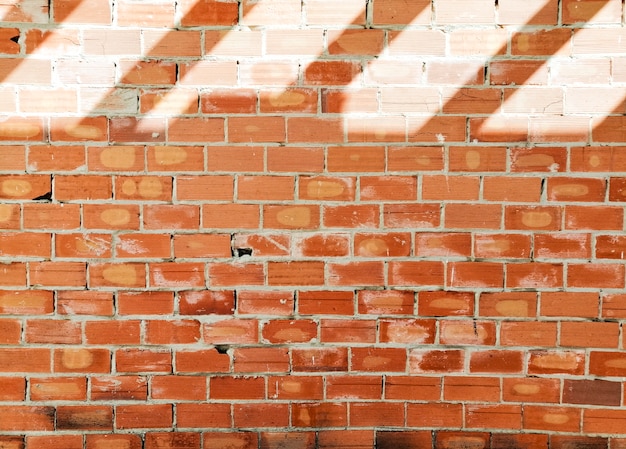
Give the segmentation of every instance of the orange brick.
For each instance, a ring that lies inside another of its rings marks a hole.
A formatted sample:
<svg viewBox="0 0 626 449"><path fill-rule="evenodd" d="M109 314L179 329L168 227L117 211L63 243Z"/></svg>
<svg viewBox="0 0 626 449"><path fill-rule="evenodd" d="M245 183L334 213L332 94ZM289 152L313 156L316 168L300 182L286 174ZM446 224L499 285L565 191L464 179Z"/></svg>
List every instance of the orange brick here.
<svg viewBox="0 0 626 449"><path fill-rule="evenodd" d="M250 204L206 204L202 206L202 223L204 228L220 228L243 229L251 229L258 228L260 221L260 213L258 205Z"/></svg>
<svg viewBox="0 0 626 449"><path fill-rule="evenodd" d="M263 285L265 278L264 268L262 264L242 263L231 264L223 263L211 263L208 268L208 283L212 286L257 285Z"/></svg>
<svg viewBox="0 0 626 449"><path fill-rule="evenodd" d="M270 262L267 268L268 272L267 281L269 285L320 285L324 284L324 263L315 261L303 261L301 262L294 261L290 262Z"/></svg>
<svg viewBox="0 0 626 449"><path fill-rule="evenodd" d="M294 247L293 253L296 255L311 257L335 257L348 256L350 252L350 247L349 236L344 234L311 234L297 237L293 239Z"/></svg>
<svg viewBox="0 0 626 449"><path fill-rule="evenodd" d="M298 117L290 117L287 121L287 141L290 143L340 143L344 141L344 131L343 120L336 118Z"/></svg>
<svg viewBox="0 0 626 449"><path fill-rule="evenodd" d="M202 171L204 168L204 149L201 147L187 146L152 146L147 149L147 169L154 172L161 171L191 172Z"/></svg>
<svg viewBox="0 0 626 449"><path fill-rule="evenodd" d="M293 177L281 176L239 176L237 180L237 199L244 201L288 201L294 199L294 181Z"/></svg>
<svg viewBox="0 0 626 449"><path fill-rule="evenodd" d="M77 229L80 225L80 205L76 204L54 203L35 203L31 204L25 204L23 208L24 227L28 229L48 229L52 227L62 230L68 230Z"/></svg>
<svg viewBox="0 0 626 449"><path fill-rule="evenodd" d="M345 291L298 291L297 304L299 313L307 315L318 314L324 315L326 314L341 315L351 315L354 310L354 293Z"/></svg>
<svg viewBox="0 0 626 449"><path fill-rule="evenodd" d="M53 196L57 200L61 201L84 200L102 200L111 199L112 195L112 178L105 176L89 176L82 175L78 176L59 176L55 177L55 183ZM80 189L76 188L80 185Z"/></svg>
<svg viewBox="0 0 626 449"><path fill-rule="evenodd" d="M463 412L461 404L449 403L441 403L412 403L408 405L407 412L407 422L409 426L424 427L440 426L449 427L461 427L463 418Z"/></svg>
<svg viewBox="0 0 626 449"><path fill-rule="evenodd" d="M485 292L480 294L479 299L479 312L480 316L509 317L534 317L537 313L537 294L529 292L513 292L493 293Z"/></svg>
<svg viewBox="0 0 626 449"><path fill-rule="evenodd" d="M560 383L557 379L541 378L504 378L502 391L503 399L508 402L535 402L560 403Z"/></svg>
<svg viewBox="0 0 626 449"><path fill-rule="evenodd" d="M129 320L127 321L93 321L85 323L85 329L86 343L91 344L102 344L100 345L112 344L123 345L140 344L141 324L138 320Z"/></svg>
<svg viewBox="0 0 626 449"><path fill-rule="evenodd" d="M118 372L127 373L150 372L171 373L172 363L172 356L171 351L139 349L122 349L115 352L115 362Z"/></svg>
<svg viewBox="0 0 626 449"><path fill-rule="evenodd" d="M200 220L200 211L198 206L190 205L148 205L144 207L144 225L145 229L159 230L160 229L198 229Z"/></svg>
<svg viewBox="0 0 626 449"><path fill-rule="evenodd" d="M231 176L179 176L176 180L176 188L177 198L184 201L195 200L231 200L234 195L234 178Z"/></svg>
<svg viewBox="0 0 626 449"><path fill-rule="evenodd" d="M311 205L276 205L272 204L263 206L263 225L265 229L314 229L318 228L320 220L320 210L319 206Z"/></svg>
<svg viewBox="0 0 626 449"><path fill-rule="evenodd" d="M321 342L346 342L369 343L375 343L376 335L375 321L371 320L363 320L353 321L328 319L321 322Z"/></svg>
<svg viewBox="0 0 626 449"><path fill-rule="evenodd" d="M524 414L523 419L523 429L543 430L569 432L575 432L579 431L581 419L581 410L573 408L564 407L526 405L523 410Z"/></svg>
<svg viewBox="0 0 626 449"><path fill-rule="evenodd" d="M217 171L236 172L234 171L254 172L263 171L264 162L263 164L264 152L262 147L222 147L208 147L208 165L210 170Z"/></svg>
<svg viewBox="0 0 626 449"><path fill-rule="evenodd" d="M200 94L200 103L202 112L213 114L218 114L229 113L233 114L242 113L255 113L257 106L257 96L256 91L248 89L214 89L208 92Z"/></svg>
<svg viewBox="0 0 626 449"><path fill-rule="evenodd" d="M479 185L479 178L467 176L442 176L434 175L432 176L426 175L422 177L422 188L421 192L423 200L464 200L469 201L478 199Z"/></svg>
<svg viewBox="0 0 626 449"><path fill-rule="evenodd" d="M572 292L541 292L540 313L545 316L562 316L565 314L570 317L593 318L598 316L600 303L600 299L598 293Z"/></svg>
<svg viewBox="0 0 626 449"><path fill-rule="evenodd" d="M408 343L412 341L416 342L433 344L435 340L435 321L422 319L418 320L410 319L386 319L380 321L379 332L379 341L389 343Z"/></svg>
<svg viewBox="0 0 626 449"><path fill-rule="evenodd" d="M79 348L58 349L54 351L54 371L57 373L109 373L111 369L111 355L109 350L105 349L89 349Z"/></svg>
<svg viewBox="0 0 626 449"><path fill-rule="evenodd" d="M412 292L396 291L374 291L368 290L358 292L357 296L359 313L366 314L400 315L413 314L414 310L414 295Z"/></svg>
<svg viewBox="0 0 626 449"><path fill-rule="evenodd" d="M617 323L607 323L599 322L595 323L575 322L561 322L560 339L560 345L566 347L586 347L617 348L619 339L619 331Z"/></svg>
<svg viewBox="0 0 626 449"><path fill-rule="evenodd" d="M185 0L180 6L183 12L183 17L180 22L184 26L228 26L236 24L238 19L238 10L237 5L232 2L219 0L203 0L199 1Z"/></svg>
<svg viewBox="0 0 626 449"><path fill-rule="evenodd" d="M567 282L568 286L574 287L593 288L623 288L624 284L624 266L616 264L602 264L596 263L583 265L577 264L570 264L568 268Z"/></svg>
<svg viewBox="0 0 626 449"><path fill-rule="evenodd" d="M171 428L173 420L173 412L171 404L157 404L153 405L148 404L144 405L120 405L116 407L115 420L115 424L117 428L124 429L151 428Z"/></svg>
<svg viewBox="0 0 626 449"><path fill-rule="evenodd" d="M470 356L470 373L506 373L510 374L512 373L521 374L523 369L523 354L521 351L509 350L486 350L473 352Z"/></svg>
<svg viewBox="0 0 626 449"><path fill-rule="evenodd" d="M32 399L37 401L48 400L64 400L85 401L87 398L87 380L83 377L62 377L60 378L46 377L40 378L32 378L30 385L30 394Z"/></svg>
<svg viewBox="0 0 626 449"><path fill-rule="evenodd" d="M370 375L357 377L338 374L327 377L327 394L329 398L336 399L377 399L381 397L382 391L383 379L379 376Z"/></svg>
<svg viewBox="0 0 626 449"><path fill-rule="evenodd" d="M496 341L496 330L494 322L482 321L465 322L448 320L442 320L440 323L440 334L439 339L441 344L450 345L494 345Z"/></svg>
<svg viewBox="0 0 626 449"><path fill-rule="evenodd" d="M552 264L535 262L533 263L507 264L506 269L507 278L506 283L507 287L514 288L562 288L564 284L563 281L563 264Z"/></svg>
<svg viewBox="0 0 626 449"><path fill-rule="evenodd" d="M30 278L30 284L35 286L45 286L82 287L86 285L86 264L83 262L40 262L29 264Z"/></svg>
<svg viewBox="0 0 626 449"><path fill-rule="evenodd" d="M465 420L467 428L487 428L510 429L516 429L521 430L522 424L522 410L521 406L517 405L495 404L497 405L472 405L466 406L465 413Z"/></svg>
<svg viewBox="0 0 626 449"><path fill-rule="evenodd" d="M207 396L207 381L205 377L201 376L153 376L151 386L151 394L152 398L157 399L186 401L189 400L204 400Z"/></svg>
<svg viewBox="0 0 626 449"><path fill-rule="evenodd" d="M50 145L46 146L30 146L28 153L28 166L31 171L51 171L55 172L66 171L73 171L78 169L85 164L85 149L81 146L55 146ZM11 157L12 163L18 163L20 157L16 154Z"/></svg>
<svg viewBox="0 0 626 449"><path fill-rule="evenodd" d="M466 376L447 376L443 378L444 384L444 399L448 401L481 401L498 402L500 395L500 383L498 378Z"/></svg>

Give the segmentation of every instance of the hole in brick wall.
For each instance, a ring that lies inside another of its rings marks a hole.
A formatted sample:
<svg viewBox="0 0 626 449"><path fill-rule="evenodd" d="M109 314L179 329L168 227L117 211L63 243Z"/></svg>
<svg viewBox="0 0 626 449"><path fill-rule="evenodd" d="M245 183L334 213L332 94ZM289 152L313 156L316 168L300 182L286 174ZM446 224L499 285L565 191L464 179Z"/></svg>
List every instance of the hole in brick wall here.
<svg viewBox="0 0 626 449"><path fill-rule="evenodd" d="M252 256L253 252L253 249L251 248L236 248L235 247L233 256L240 257L248 256Z"/></svg>
<svg viewBox="0 0 626 449"><path fill-rule="evenodd" d="M230 348L230 346L228 345L215 345L215 348L219 354L227 354L227 353Z"/></svg>
<svg viewBox="0 0 626 449"><path fill-rule="evenodd" d="M52 191L50 191L42 195L36 197L31 200L36 201L52 201Z"/></svg>
<svg viewBox="0 0 626 449"><path fill-rule="evenodd" d="M12 37L9 39L15 43L18 43L20 37L18 34L17 36Z"/></svg>

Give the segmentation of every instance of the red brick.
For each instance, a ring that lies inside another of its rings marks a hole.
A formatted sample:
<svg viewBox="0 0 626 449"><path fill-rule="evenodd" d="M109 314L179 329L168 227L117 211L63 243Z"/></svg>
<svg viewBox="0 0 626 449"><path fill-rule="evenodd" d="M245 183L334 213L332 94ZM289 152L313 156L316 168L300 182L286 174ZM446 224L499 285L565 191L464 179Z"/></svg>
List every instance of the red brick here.
<svg viewBox="0 0 626 449"><path fill-rule="evenodd" d="M598 293L572 292L541 292L540 314L546 316L562 316L588 318L593 318L598 316L600 303L600 299Z"/></svg>
<svg viewBox="0 0 626 449"><path fill-rule="evenodd" d="M463 410L462 405L457 403L433 402L429 403L409 403L407 409L407 425L414 427L461 427L463 420Z"/></svg>
<svg viewBox="0 0 626 449"><path fill-rule="evenodd" d="M154 376L152 379L150 392L153 399L182 401L203 400L207 399L207 382L204 376L189 376Z"/></svg>
<svg viewBox="0 0 626 449"><path fill-rule="evenodd" d="M345 342L368 343L374 343L376 339L376 322L373 320L347 320L330 319L321 321L320 338L322 342Z"/></svg>
<svg viewBox="0 0 626 449"><path fill-rule="evenodd" d="M486 321L467 321L463 322L455 320L442 320L439 322L440 334L439 339L441 344L448 345L494 345L497 337L495 323Z"/></svg>
<svg viewBox="0 0 626 449"><path fill-rule="evenodd" d="M336 347L323 347L321 348L294 348L292 351L292 370L295 372L309 372L346 371L348 367L348 354L346 348Z"/></svg>
<svg viewBox="0 0 626 449"><path fill-rule="evenodd" d="M273 376L268 379L268 397L279 399L314 400L321 400L323 397L324 386L322 377L314 376L300 376L289 375L285 376Z"/></svg>
<svg viewBox="0 0 626 449"><path fill-rule="evenodd" d="M528 346L535 347L537 346L552 347L556 346L557 336L557 324L553 322L503 322L500 329L500 343L504 346Z"/></svg>
<svg viewBox="0 0 626 449"><path fill-rule="evenodd" d="M201 445L201 433L183 432L170 432L156 433L152 432L146 434L145 445L146 449L168 448L195 449L200 449Z"/></svg>
<svg viewBox="0 0 626 449"><path fill-rule="evenodd" d="M414 308L415 296L412 292L396 291L373 291L369 290L358 292L358 309L360 314L393 315L409 315L413 314Z"/></svg>
<svg viewBox="0 0 626 449"><path fill-rule="evenodd" d="M95 377L91 379L90 396L92 400L102 401L121 400L146 400L148 396L148 381L146 377L119 375L108 377Z"/></svg>
<svg viewBox="0 0 626 449"><path fill-rule="evenodd" d="M463 368L465 355L462 350L419 350L415 349L410 351L409 358L409 371L412 373L428 373L461 372Z"/></svg>
<svg viewBox="0 0 626 449"><path fill-rule="evenodd" d="M435 337L435 321L423 319L393 319L383 319L379 320L379 341L383 343L421 343L430 344L434 343Z"/></svg>
<svg viewBox="0 0 626 449"><path fill-rule="evenodd" d="M111 369L111 355L109 350L105 349L70 348L66 349L58 349L54 351L54 371L58 373L109 373Z"/></svg>
<svg viewBox="0 0 626 449"><path fill-rule="evenodd" d="M470 405L465 408L465 425L469 428L486 428L509 429L516 429L521 430L522 425L521 406L515 405L498 404L494 405Z"/></svg>
<svg viewBox="0 0 626 449"><path fill-rule="evenodd" d="M81 333L81 327L79 323L74 323L67 320L61 320L31 319L25 321L25 340L27 343L52 344L79 344L82 342Z"/></svg>
<svg viewBox="0 0 626 449"><path fill-rule="evenodd" d="M236 404L234 407L233 419L234 417L234 425L238 427L286 427L289 423L289 405L280 403L246 403L244 404Z"/></svg>
<svg viewBox="0 0 626 449"><path fill-rule="evenodd" d="M503 378L502 395L504 401L511 402L535 402L560 403L560 382L558 379L540 378L512 378Z"/></svg>
<svg viewBox="0 0 626 449"><path fill-rule="evenodd" d="M521 351L509 350L489 350L487 351L480 351L472 352L470 356L470 373L521 373L523 368L523 354Z"/></svg>
<svg viewBox="0 0 626 449"><path fill-rule="evenodd" d="M117 371L122 373L155 372L170 373L172 366L172 357L169 351L140 349L129 349L116 350L115 357L115 363Z"/></svg>
<svg viewBox="0 0 626 449"><path fill-rule="evenodd" d="M498 402L500 395L500 380L496 378L486 377L458 376L446 376L444 379L444 399L447 401L479 401Z"/></svg>
<svg viewBox="0 0 626 449"><path fill-rule="evenodd" d="M208 373L227 372L230 367L230 358L228 354L221 354L215 349L207 349L205 350L197 350L177 351L175 355L176 369L176 373Z"/></svg>
<svg viewBox="0 0 626 449"><path fill-rule="evenodd" d="M490 287L495 288L502 287L504 283L504 279L503 264L490 262L452 262L447 264L448 282L449 286L454 287Z"/></svg>
<svg viewBox="0 0 626 449"><path fill-rule="evenodd" d="M26 397L26 381L24 378L16 377L6 377L2 376L0 379L3 385L3 390L0 394L0 400L5 401L24 401ZM36 383L34 379L31 384L32 386ZM86 397L84 394L80 399L85 399Z"/></svg>
<svg viewBox="0 0 626 449"><path fill-rule="evenodd" d="M351 262L342 264L336 263L331 263L327 264L327 268L328 276L327 283L332 286L344 286L348 285L365 286L382 286L384 283L384 266L382 262Z"/></svg>
<svg viewBox="0 0 626 449"><path fill-rule="evenodd" d="M179 310L182 315L203 315L207 314L230 315L234 310L235 304L234 291L184 291L179 293Z"/></svg>
<svg viewBox="0 0 626 449"><path fill-rule="evenodd" d="M583 374L584 370L585 357L583 353L571 351L531 351L528 363L528 370L529 374L564 374L579 375Z"/></svg>
<svg viewBox="0 0 626 449"><path fill-rule="evenodd" d="M578 432L580 428L581 412L579 409L562 407L553 407L529 405L524 405L523 410L523 429L569 432Z"/></svg>
<svg viewBox="0 0 626 449"><path fill-rule="evenodd" d="M554 288L562 288L564 284L563 281L563 264L553 264L533 262L533 263L506 264L506 286L509 288L535 288L539 289Z"/></svg>
<svg viewBox="0 0 626 449"><path fill-rule="evenodd" d="M568 269L567 284L571 287L600 288L623 288L624 284L624 266L616 264L602 264L597 263L584 265L576 264L569 264Z"/></svg>
<svg viewBox="0 0 626 449"><path fill-rule="evenodd" d="M591 207L568 205L565 209L565 225L566 229L581 230L589 229L590 230L621 230L624 222L624 215L623 208L617 207L603 206Z"/></svg>
<svg viewBox="0 0 626 449"><path fill-rule="evenodd" d="M323 403L295 403L292 407L292 425L305 428L310 427L318 428L333 427L345 427L348 423L348 407L346 403L332 402L325 402Z"/></svg>
<svg viewBox="0 0 626 449"><path fill-rule="evenodd" d="M264 324L262 328L262 335L265 340L273 344L290 343L307 343L316 339L318 332L318 326L313 320L273 320Z"/></svg>
<svg viewBox="0 0 626 449"><path fill-rule="evenodd" d="M383 379L379 376L360 376L334 375L327 377L327 397L330 399L359 399L363 400L372 399L379 399L382 394Z"/></svg>
<svg viewBox="0 0 626 449"><path fill-rule="evenodd" d="M40 378L32 378L29 386L31 399L38 401L54 400L75 401L83 401L87 399L87 380L83 377L63 377L59 378L49 377L44 377Z"/></svg>
<svg viewBox="0 0 626 449"><path fill-rule="evenodd" d="M287 372L289 368L289 355L287 349L279 347L267 347L263 348L239 348L234 351L234 371L252 373L256 372L271 373Z"/></svg>
<svg viewBox="0 0 626 449"><path fill-rule="evenodd" d="M49 431L54 430L55 411L53 407L35 406L10 406L0 406L0 430L5 431Z"/></svg>
<svg viewBox="0 0 626 449"><path fill-rule="evenodd" d="M285 316L292 315L294 308L295 296L293 292L287 291L257 291L246 290L242 291L238 291L237 298L237 309L240 314L249 315L261 314Z"/></svg>
<svg viewBox="0 0 626 449"><path fill-rule="evenodd" d="M298 447L304 449L314 449L316 442L316 436L315 432L293 432L262 432L260 436L260 449L272 449L280 447Z"/></svg>
<svg viewBox="0 0 626 449"><path fill-rule="evenodd" d="M563 402L571 404L588 404L610 406L619 406L621 402L621 386L619 382L613 382L602 380L579 380L567 379L564 381L563 396Z"/></svg>
<svg viewBox="0 0 626 449"><path fill-rule="evenodd" d="M84 405L82 406L57 406L56 427L59 430L113 430L113 411L111 406L104 406Z"/></svg>
<svg viewBox="0 0 626 449"><path fill-rule="evenodd" d="M320 315L332 314L335 315L352 315L354 310L354 293L347 291L299 291L297 299L297 306L300 314L311 315L311 314Z"/></svg>
<svg viewBox="0 0 626 449"><path fill-rule="evenodd" d="M26 439L26 443L28 447L42 449L46 448L53 449L79 449L83 448L83 439L82 435L73 435L69 434L67 435L59 435L37 436L28 436Z"/></svg>
<svg viewBox="0 0 626 449"><path fill-rule="evenodd" d="M152 315L171 314L174 309L174 300L172 292L160 292L152 291L150 292L118 292L117 298L118 313L122 315Z"/></svg>
<svg viewBox="0 0 626 449"><path fill-rule="evenodd" d="M173 413L172 406L168 404L162 404L154 405L147 404L143 405L120 405L115 408L115 424L117 428L122 429L162 428L171 428L173 421Z"/></svg>
<svg viewBox="0 0 626 449"><path fill-rule="evenodd" d="M308 234L299 236L294 239L295 248L293 251L294 255L309 257L335 257L348 256L350 252L350 247L349 236L346 234Z"/></svg>
<svg viewBox="0 0 626 449"><path fill-rule="evenodd" d="M433 261L408 261L404 262L399 261L388 263L388 276L390 285L401 286L417 285L424 286L436 286L443 285L444 275L444 266L441 262Z"/></svg>
<svg viewBox="0 0 626 449"><path fill-rule="evenodd" d="M146 343L151 344L165 345L174 344L185 344L194 343L200 341L200 331L201 325L199 321L193 320L155 320L146 321L145 337Z"/></svg>
<svg viewBox="0 0 626 449"><path fill-rule="evenodd" d="M404 408L403 404L394 402L382 403L370 402L372 403L356 402L350 405L350 424L358 427L371 426L379 427L386 426L390 427L403 425L405 417Z"/></svg>

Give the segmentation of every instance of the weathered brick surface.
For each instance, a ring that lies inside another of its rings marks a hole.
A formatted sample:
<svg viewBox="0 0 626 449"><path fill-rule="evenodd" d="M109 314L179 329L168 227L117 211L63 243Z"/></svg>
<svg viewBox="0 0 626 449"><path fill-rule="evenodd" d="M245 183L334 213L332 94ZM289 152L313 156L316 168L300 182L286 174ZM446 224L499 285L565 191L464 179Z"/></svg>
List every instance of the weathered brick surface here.
<svg viewBox="0 0 626 449"><path fill-rule="evenodd" d="M626 448L625 344L621 321L626 317L626 247L624 212L626 197L626 21L621 0L121 0L11 0L0 5L0 445L6 449L300 448Z"/></svg>

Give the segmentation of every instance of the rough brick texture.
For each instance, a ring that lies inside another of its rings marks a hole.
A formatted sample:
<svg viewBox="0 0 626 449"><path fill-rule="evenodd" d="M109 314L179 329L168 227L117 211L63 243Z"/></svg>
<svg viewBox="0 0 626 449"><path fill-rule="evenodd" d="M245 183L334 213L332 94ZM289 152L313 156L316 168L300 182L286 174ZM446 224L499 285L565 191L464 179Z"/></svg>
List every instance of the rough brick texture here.
<svg viewBox="0 0 626 449"><path fill-rule="evenodd" d="M626 351L621 322L626 319L626 235L626 32L622 0L9 0L0 3L0 432L0 447L10 449L270 449L289 448L546 449L626 447Z"/></svg>

